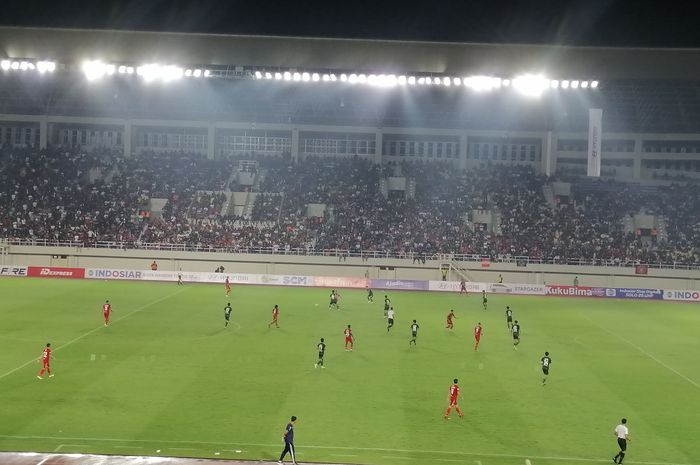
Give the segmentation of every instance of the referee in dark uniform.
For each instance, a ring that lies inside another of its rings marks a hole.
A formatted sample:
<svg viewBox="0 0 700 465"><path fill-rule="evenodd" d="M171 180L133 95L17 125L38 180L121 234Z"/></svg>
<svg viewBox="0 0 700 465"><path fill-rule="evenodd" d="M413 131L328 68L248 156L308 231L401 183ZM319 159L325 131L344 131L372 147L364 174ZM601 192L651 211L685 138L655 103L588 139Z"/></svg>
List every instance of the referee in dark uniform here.
<svg viewBox="0 0 700 465"><path fill-rule="evenodd" d="M297 419L297 416L291 416L290 422L286 426L284 437L284 442L285 446L283 451L277 464L283 464L283 460L287 453L290 453L292 461L292 464L296 465L295 451L294 444L294 425Z"/></svg>
<svg viewBox="0 0 700 465"><path fill-rule="evenodd" d="M617 464L622 464L624 459L627 447L627 442L632 440L629 437L629 430L626 424L628 419L622 417L621 422L615 429L614 433L617 439L617 442L620 449L620 452L613 458L613 462Z"/></svg>

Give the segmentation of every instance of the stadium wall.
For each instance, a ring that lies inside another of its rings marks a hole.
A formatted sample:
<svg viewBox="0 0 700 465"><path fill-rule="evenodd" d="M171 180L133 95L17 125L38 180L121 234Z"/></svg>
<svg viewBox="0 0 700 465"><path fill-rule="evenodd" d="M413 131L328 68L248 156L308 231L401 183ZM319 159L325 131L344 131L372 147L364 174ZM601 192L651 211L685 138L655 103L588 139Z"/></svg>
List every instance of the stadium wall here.
<svg viewBox="0 0 700 465"><path fill-rule="evenodd" d="M408 259L372 259L348 258L341 262L337 257L323 256L240 254L205 252L194 252L55 247L9 246L3 265L18 265L139 270L149 269L153 260L157 261L159 270L176 271L211 272L222 264L229 273L325 276L364 277L366 272L370 278L412 280L442 280L440 265L447 262L428 259L425 264L415 263ZM500 273L506 283L571 285L577 276L580 286L629 287L689 290L700 290L700 271L696 271L649 268L648 275L635 275L635 268L556 265L538 265L530 264L523 268L514 264L490 262L485 269L482 262L460 262L471 282L497 282ZM457 273L451 272L448 279L455 281L461 279Z"/></svg>

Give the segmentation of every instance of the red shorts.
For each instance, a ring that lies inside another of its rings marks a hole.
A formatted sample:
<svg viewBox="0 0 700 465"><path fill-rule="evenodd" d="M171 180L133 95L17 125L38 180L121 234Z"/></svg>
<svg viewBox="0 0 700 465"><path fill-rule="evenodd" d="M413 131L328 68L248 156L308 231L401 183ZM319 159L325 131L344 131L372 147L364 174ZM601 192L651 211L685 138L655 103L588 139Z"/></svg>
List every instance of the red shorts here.
<svg viewBox="0 0 700 465"><path fill-rule="evenodd" d="M108 319L110 315L110 312L103 312L103 314L106 320L107 319Z"/></svg>
<svg viewBox="0 0 700 465"><path fill-rule="evenodd" d="M480 336L475 336L475 339L477 342L480 341Z"/></svg>
<svg viewBox="0 0 700 465"><path fill-rule="evenodd" d="M352 343L352 338L346 337L345 340L346 343Z"/></svg>
<svg viewBox="0 0 700 465"><path fill-rule="evenodd" d="M457 404L457 398L454 398L450 399L450 406L456 406Z"/></svg>
<svg viewBox="0 0 700 465"><path fill-rule="evenodd" d="M43 360L43 366L44 368L48 368L50 366L50 362L45 360L44 362Z"/></svg>

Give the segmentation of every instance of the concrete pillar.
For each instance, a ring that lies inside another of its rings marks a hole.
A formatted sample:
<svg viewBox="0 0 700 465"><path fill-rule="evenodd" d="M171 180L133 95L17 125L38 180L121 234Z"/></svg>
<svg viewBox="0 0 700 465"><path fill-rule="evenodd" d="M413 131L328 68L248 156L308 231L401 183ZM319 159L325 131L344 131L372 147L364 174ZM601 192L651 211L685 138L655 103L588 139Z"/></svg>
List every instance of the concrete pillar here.
<svg viewBox="0 0 700 465"><path fill-rule="evenodd" d="M40 117L39 126L39 149L46 149L48 144L48 116L44 115Z"/></svg>
<svg viewBox="0 0 700 465"><path fill-rule="evenodd" d="M468 134L464 133L459 136L458 157L459 155L458 165L461 170L465 169L466 167L467 152L468 146L468 140L467 135Z"/></svg>
<svg viewBox="0 0 700 465"><path fill-rule="evenodd" d="M131 120L127 120L124 125L124 128L122 137L123 149L123 153L124 157L131 157L133 152L132 146L133 142L133 137L132 124Z"/></svg>
<svg viewBox="0 0 700 465"><path fill-rule="evenodd" d="M215 128L213 124L214 123L210 123L207 128L207 142L206 155L208 159L214 159L215 155Z"/></svg>
<svg viewBox="0 0 700 465"><path fill-rule="evenodd" d="M291 143L291 157L294 162L297 162L299 159L299 130L296 128L292 128Z"/></svg>
<svg viewBox="0 0 700 465"><path fill-rule="evenodd" d="M542 148L541 173L550 176L554 173L556 160L555 149L556 139L552 132L553 131L547 131L542 138Z"/></svg>
<svg viewBox="0 0 700 465"><path fill-rule="evenodd" d="M381 165L382 161L383 149L383 133L379 128L375 133L375 146L374 163Z"/></svg>
<svg viewBox="0 0 700 465"><path fill-rule="evenodd" d="M641 179L642 157L642 141L641 137L636 137L634 142L633 165L633 179Z"/></svg>

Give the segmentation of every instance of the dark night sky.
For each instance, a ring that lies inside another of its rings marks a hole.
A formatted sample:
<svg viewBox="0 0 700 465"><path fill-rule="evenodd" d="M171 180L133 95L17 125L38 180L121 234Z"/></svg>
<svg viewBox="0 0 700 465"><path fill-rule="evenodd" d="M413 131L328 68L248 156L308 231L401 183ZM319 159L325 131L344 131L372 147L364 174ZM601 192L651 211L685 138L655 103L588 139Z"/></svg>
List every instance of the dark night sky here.
<svg viewBox="0 0 700 465"><path fill-rule="evenodd" d="M361 38L509 43L536 43L605 46L700 47L699 2L684 1L556 0L540 0L505 1L487 0L388 2L361 0L328 0L324 2L296 0L259 1L221 0L126 0L79 0L47 1L6 1L0 11L0 25L126 29L136 30Z"/></svg>

